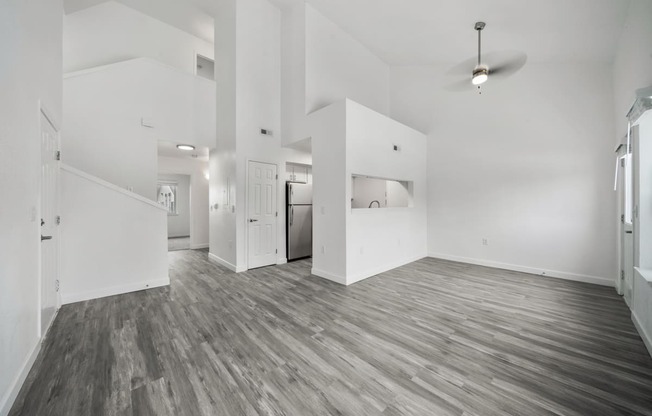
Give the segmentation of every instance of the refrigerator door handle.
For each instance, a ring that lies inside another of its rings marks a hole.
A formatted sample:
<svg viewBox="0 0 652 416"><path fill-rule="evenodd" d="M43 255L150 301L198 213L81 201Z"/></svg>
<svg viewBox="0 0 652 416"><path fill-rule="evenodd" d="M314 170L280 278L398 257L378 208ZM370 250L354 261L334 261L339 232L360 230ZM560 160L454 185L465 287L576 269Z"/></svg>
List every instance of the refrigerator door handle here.
<svg viewBox="0 0 652 416"><path fill-rule="evenodd" d="M293 224L294 211L294 207L292 205L290 213L290 218L289 225L292 226Z"/></svg>

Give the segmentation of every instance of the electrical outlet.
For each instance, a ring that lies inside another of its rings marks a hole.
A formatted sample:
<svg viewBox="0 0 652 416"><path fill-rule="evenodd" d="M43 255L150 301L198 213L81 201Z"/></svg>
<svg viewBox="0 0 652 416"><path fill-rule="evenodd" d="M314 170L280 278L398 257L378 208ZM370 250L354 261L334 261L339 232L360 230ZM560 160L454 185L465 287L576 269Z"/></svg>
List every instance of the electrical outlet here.
<svg viewBox="0 0 652 416"><path fill-rule="evenodd" d="M321 254L325 254L325 246L322 245L321 248Z"/></svg>
<svg viewBox="0 0 652 416"><path fill-rule="evenodd" d="M364 253L364 248L362 247L360 247L360 255L363 255Z"/></svg>
<svg viewBox="0 0 652 416"><path fill-rule="evenodd" d="M485 238L483 238L482 241L482 245L484 246L488 246L488 240Z"/></svg>

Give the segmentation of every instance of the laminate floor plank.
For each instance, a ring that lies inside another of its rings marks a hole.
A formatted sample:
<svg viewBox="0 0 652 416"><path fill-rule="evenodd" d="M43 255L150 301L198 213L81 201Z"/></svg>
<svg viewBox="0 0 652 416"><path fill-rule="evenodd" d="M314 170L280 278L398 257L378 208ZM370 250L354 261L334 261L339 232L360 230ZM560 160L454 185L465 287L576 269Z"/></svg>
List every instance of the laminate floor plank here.
<svg viewBox="0 0 652 416"><path fill-rule="evenodd" d="M169 415L192 416L234 415L257 416L357 415L380 416L431 415L471 416L526 415L652 415L652 359L635 329L623 300L611 288L435 259L424 259L347 287L310 275L309 259L236 274L209 260L205 249L169 252L171 286L63 306L9 415L14 416L57 415L128 416Z"/></svg>

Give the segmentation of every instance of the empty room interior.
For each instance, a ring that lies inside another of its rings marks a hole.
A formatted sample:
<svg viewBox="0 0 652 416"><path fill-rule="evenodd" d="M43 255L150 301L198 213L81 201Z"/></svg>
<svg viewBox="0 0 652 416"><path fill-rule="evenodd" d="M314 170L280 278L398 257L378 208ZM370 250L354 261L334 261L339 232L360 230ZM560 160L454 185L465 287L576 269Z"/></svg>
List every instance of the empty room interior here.
<svg viewBox="0 0 652 416"><path fill-rule="evenodd" d="M143 415L434 415L438 416L535 415L652 415L652 2L648 0L108 0L1 0L0 7L0 191L5 201L0 214L0 416Z"/></svg>

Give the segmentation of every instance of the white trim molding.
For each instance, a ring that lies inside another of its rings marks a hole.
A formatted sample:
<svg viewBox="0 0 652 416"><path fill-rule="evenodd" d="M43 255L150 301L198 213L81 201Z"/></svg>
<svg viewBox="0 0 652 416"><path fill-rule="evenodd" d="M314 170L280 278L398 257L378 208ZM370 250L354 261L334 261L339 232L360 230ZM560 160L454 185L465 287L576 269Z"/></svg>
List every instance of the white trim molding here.
<svg viewBox="0 0 652 416"><path fill-rule="evenodd" d="M8 415L35 361L41 349L42 341L44 338L38 339L31 352L27 357L22 366L20 371L12 382L6 394L1 398L3 402L0 402L0 416L4 416Z"/></svg>
<svg viewBox="0 0 652 416"><path fill-rule="evenodd" d="M648 352L652 358L652 334L647 333L644 327L641 322L638 318L633 310L632 311L631 318L648 351Z"/></svg>
<svg viewBox="0 0 652 416"><path fill-rule="evenodd" d="M62 294L62 304L68 304L74 303L111 296L123 294L160 287L167 286L170 284L169 277L141 282L125 285L108 287L92 291L67 294Z"/></svg>
<svg viewBox="0 0 652 416"><path fill-rule="evenodd" d="M350 285L366 279L389 271L403 266L417 261L427 257L425 253L423 255L419 255L410 257L403 260L397 261L390 264L381 266L366 272L350 276L347 276L347 285Z"/></svg>
<svg viewBox="0 0 652 416"><path fill-rule="evenodd" d="M243 272L249 270L245 267L238 267L235 265L223 259L212 253L209 253L208 258L209 256L209 260L211 260L223 266L236 273L238 273Z"/></svg>
<svg viewBox="0 0 652 416"><path fill-rule="evenodd" d="M315 268L311 268L311 274L320 277L334 282L342 285L346 285L346 278L344 277L335 275Z"/></svg>
<svg viewBox="0 0 652 416"><path fill-rule="evenodd" d="M154 201L135 193L119 187L111 183L68 165L63 163L60 164L61 170L65 171L116 192L133 199L137 200L153 207L168 212L167 208Z"/></svg>
<svg viewBox="0 0 652 416"><path fill-rule="evenodd" d="M209 243L200 243L198 244L191 244L190 247L193 250L204 249L209 248Z"/></svg>
<svg viewBox="0 0 652 416"><path fill-rule="evenodd" d="M495 268L520 272L547 277L557 278L561 279L588 283L605 286L614 287L615 280L603 277L594 276L544 269L499 262L488 260L464 257L439 253L429 253L428 257L465 263Z"/></svg>

